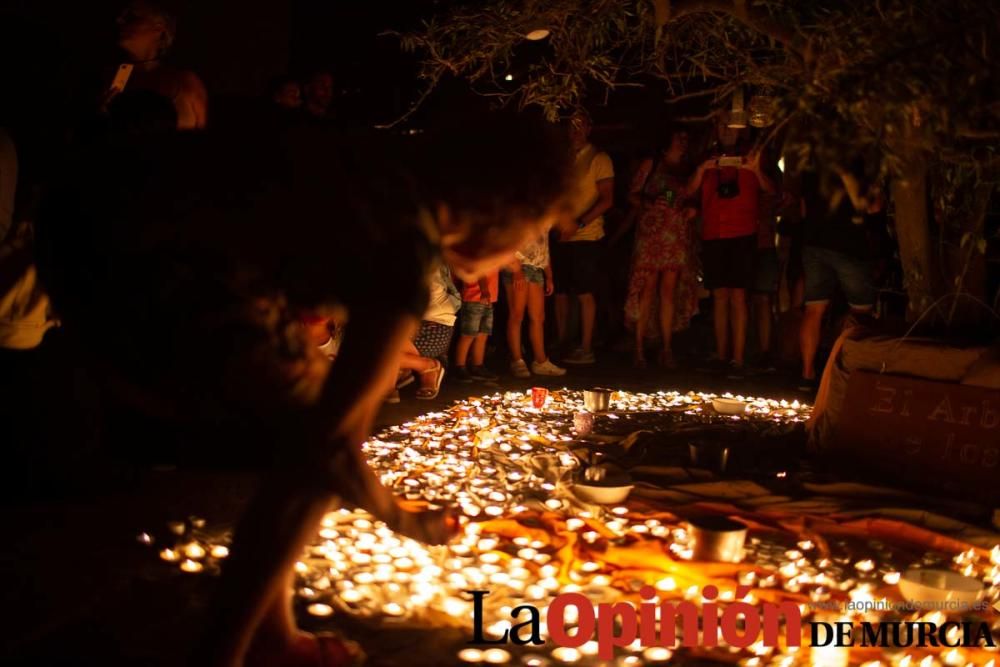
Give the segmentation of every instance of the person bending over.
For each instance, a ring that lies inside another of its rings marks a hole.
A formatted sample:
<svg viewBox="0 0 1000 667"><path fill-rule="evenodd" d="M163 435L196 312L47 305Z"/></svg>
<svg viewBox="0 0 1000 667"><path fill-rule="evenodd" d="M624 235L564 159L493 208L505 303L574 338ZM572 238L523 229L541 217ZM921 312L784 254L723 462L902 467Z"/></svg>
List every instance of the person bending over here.
<svg viewBox="0 0 1000 667"><path fill-rule="evenodd" d="M361 449L383 397L394 381L401 349L412 337L427 306L427 275L439 255L463 281L475 281L511 261L516 250L562 213L573 160L565 141L544 122L515 117L419 138L369 137L360 142L327 137L320 126L288 128L278 135L259 137L252 152L245 150L245 137L198 133L93 146L67 163L43 203L39 221L40 272L67 330L109 394L150 421L182 429L200 463L253 466L265 473L240 522L194 662L215 667L349 664L358 655L347 642L299 631L291 608L293 566L333 501L365 508L398 532L426 542L444 542L455 527L447 510L405 510L364 461ZM343 343L333 364L307 337L298 315L304 312L347 319Z"/></svg>

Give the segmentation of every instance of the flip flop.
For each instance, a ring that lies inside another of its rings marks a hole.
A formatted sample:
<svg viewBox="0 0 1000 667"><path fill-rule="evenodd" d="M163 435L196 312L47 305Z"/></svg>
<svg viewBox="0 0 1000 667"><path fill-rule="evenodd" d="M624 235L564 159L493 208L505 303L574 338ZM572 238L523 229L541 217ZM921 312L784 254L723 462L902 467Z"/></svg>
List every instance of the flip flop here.
<svg viewBox="0 0 1000 667"><path fill-rule="evenodd" d="M419 400L433 400L438 396L443 379L446 371L440 361L437 361L435 367L420 372L421 375L432 373L436 373L433 388L427 387L421 387L416 390L415 397Z"/></svg>

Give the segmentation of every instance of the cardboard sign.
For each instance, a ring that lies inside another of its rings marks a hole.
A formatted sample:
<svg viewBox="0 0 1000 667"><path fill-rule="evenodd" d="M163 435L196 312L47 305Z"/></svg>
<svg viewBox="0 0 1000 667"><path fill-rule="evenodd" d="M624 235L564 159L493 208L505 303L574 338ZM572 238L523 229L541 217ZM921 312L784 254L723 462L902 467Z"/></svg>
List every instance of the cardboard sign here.
<svg viewBox="0 0 1000 667"><path fill-rule="evenodd" d="M991 503L1000 503L1000 391L854 370L850 376L840 421L836 429L836 458L857 472L870 471L884 481Z"/></svg>

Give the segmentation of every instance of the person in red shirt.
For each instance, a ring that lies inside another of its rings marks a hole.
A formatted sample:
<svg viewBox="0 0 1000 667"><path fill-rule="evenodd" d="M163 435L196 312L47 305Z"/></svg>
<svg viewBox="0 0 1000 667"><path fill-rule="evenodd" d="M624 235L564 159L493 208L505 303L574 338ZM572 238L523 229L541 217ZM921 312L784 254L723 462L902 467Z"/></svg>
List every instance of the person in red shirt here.
<svg viewBox="0 0 1000 667"><path fill-rule="evenodd" d="M462 291L462 305L459 313L460 325L460 336L456 345L454 376L461 382L483 381L494 382L499 378L485 367L484 360L487 341L492 332L493 324L493 304L497 301L499 285L499 270L495 270L475 282L466 283ZM470 348L472 356L472 367L467 369L467 364Z"/></svg>
<svg viewBox="0 0 1000 667"><path fill-rule="evenodd" d="M751 287L754 274L753 265L757 244L760 192L774 193L774 183L761 171L759 151L745 151L740 146L740 131L720 122L717 128L720 149L716 155L702 163L691 177L685 190L690 197L701 191L704 286L712 292L717 356L720 365L726 364L733 378L742 377L747 323L746 290Z"/></svg>

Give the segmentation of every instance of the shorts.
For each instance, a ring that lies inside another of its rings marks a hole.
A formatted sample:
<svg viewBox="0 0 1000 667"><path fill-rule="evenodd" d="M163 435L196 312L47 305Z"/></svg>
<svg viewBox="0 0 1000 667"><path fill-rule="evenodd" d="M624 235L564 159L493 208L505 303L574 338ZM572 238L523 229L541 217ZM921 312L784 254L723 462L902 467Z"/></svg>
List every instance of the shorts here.
<svg viewBox="0 0 1000 667"><path fill-rule="evenodd" d="M544 285L545 281L545 271L541 268L529 265L523 265L522 269L526 282L535 284ZM508 271L502 271L500 275L503 285L513 284L513 274Z"/></svg>
<svg viewBox="0 0 1000 667"><path fill-rule="evenodd" d="M750 289L754 282L754 262L757 249L757 234L740 237L702 241L704 285L709 290L723 288Z"/></svg>
<svg viewBox="0 0 1000 667"><path fill-rule="evenodd" d="M460 326L460 334L466 336L475 336L483 334L488 335L492 333L493 323L493 305L478 302L464 301L459 312Z"/></svg>
<svg viewBox="0 0 1000 667"><path fill-rule="evenodd" d="M778 291L780 277L780 266L776 249L772 248L760 248L755 252L754 265L754 278L752 288L755 293L772 294Z"/></svg>
<svg viewBox="0 0 1000 667"><path fill-rule="evenodd" d="M554 279L554 293L559 294L592 294L599 289L601 277L602 242L598 241L570 241L554 243L550 248Z"/></svg>
<svg viewBox="0 0 1000 667"><path fill-rule="evenodd" d="M423 320L419 330L413 341L414 345L422 357L436 359L447 356L454 329L454 327L439 323Z"/></svg>
<svg viewBox="0 0 1000 667"><path fill-rule="evenodd" d="M861 310L870 309L874 305L876 293L872 276L872 267L867 260L856 258L838 251L814 246L803 247L804 289L806 303L825 303L831 299L839 286L851 308Z"/></svg>

